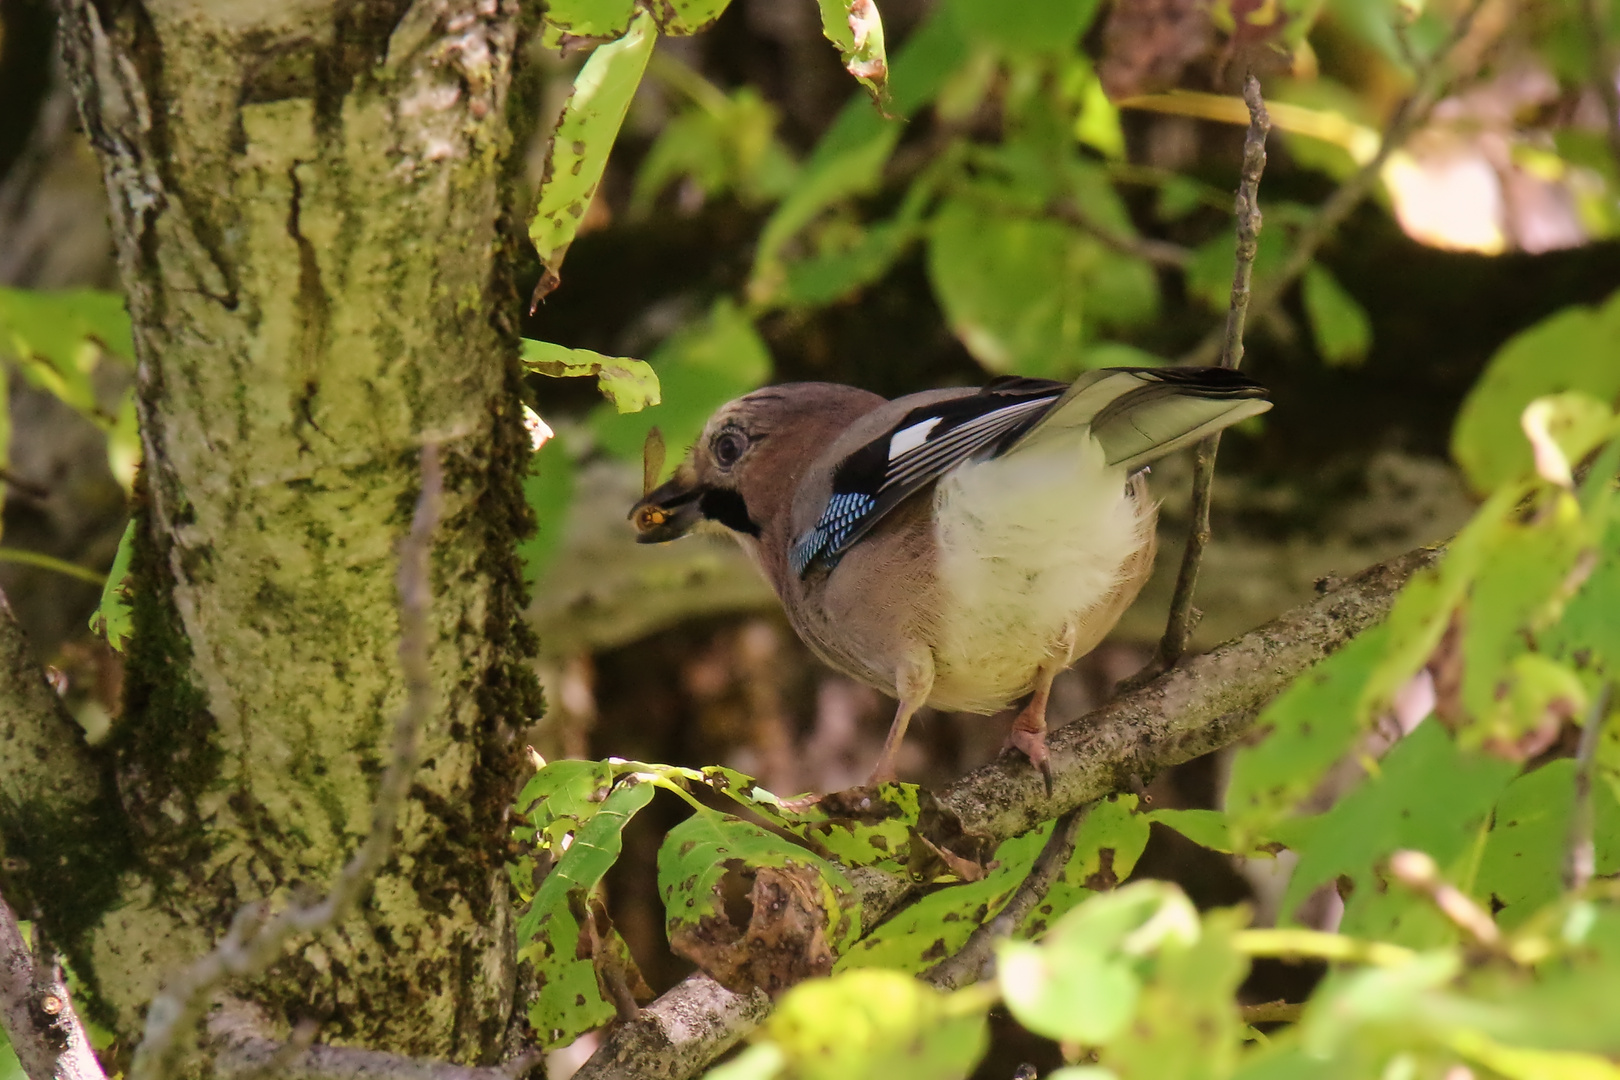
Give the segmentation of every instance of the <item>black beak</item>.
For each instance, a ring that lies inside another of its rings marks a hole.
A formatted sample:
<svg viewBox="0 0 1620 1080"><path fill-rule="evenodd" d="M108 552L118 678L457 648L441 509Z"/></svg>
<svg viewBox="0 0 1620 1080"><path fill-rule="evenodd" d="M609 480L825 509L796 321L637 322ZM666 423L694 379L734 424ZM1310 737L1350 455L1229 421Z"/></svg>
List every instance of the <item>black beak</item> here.
<svg viewBox="0 0 1620 1080"><path fill-rule="evenodd" d="M684 467L670 480L647 494L633 506L629 516L637 531L638 543L662 543L684 537L703 517L699 501L704 491L685 475L687 471Z"/></svg>

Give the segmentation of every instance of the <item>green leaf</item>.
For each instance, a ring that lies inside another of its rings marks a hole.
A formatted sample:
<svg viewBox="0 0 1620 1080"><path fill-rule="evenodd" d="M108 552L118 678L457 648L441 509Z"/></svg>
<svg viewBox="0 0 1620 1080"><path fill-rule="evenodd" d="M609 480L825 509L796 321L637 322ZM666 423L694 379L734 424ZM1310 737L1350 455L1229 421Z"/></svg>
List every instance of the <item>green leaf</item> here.
<svg viewBox="0 0 1620 1080"><path fill-rule="evenodd" d="M1247 856L1255 854L1252 844L1243 844L1234 833L1232 823L1226 814L1220 811L1203 809L1158 809L1146 815L1149 821L1167 826L1200 846L1226 854Z"/></svg>
<svg viewBox="0 0 1620 1080"><path fill-rule="evenodd" d="M794 187L762 229L747 290L750 301L761 306L777 303L786 279L786 250L795 237L828 208L852 197L869 193L879 185L884 167L904 125L877 113L864 95L847 103L817 145ZM949 17L936 11L911 32L891 65L888 110L898 117L908 117L939 92L953 72L968 58L968 46Z"/></svg>
<svg viewBox="0 0 1620 1080"><path fill-rule="evenodd" d="M552 823L572 837L517 922L518 958L534 965L539 990L529 1004L529 1019L544 1046L566 1045L580 1034L600 1026L617 1015L614 1007L600 988L597 961L606 959L621 965L629 963L627 949L615 930L592 924L592 897L601 880L622 852L622 828L652 799L654 785L634 781L616 786L573 832L564 826L581 821L567 813L552 813ZM586 778L600 778L599 762L559 762L546 766L570 765L544 782L558 785L546 801L557 797L570 812L585 813L578 797ZM532 789L545 770L529 783ZM560 841L551 850L564 848Z"/></svg>
<svg viewBox="0 0 1620 1080"><path fill-rule="evenodd" d="M1238 1063L1244 1029L1236 1007L1236 992L1250 969L1247 959L1235 950L1232 938L1249 917L1241 908L1208 913L1196 941L1186 945L1178 941L1167 943L1158 956L1152 977L1141 994L1134 1021L1124 1027L1100 1054L1101 1062L1122 1077L1161 1080L1224 1080Z"/></svg>
<svg viewBox="0 0 1620 1080"><path fill-rule="evenodd" d="M1100 0L1025 0L1012 4L996 0L951 0L945 6L965 40L992 44L1014 52L1070 54L1077 46L1081 36L1091 24L1100 6Z"/></svg>
<svg viewBox="0 0 1620 1080"><path fill-rule="evenodd" d="M1513 337L1499 349L1463 403L1452 434L1451 452L1476 491L1489 491L1516 477L1528 475L1533 467L1531 448L1520 427L1523 411L1534 399L1577 389L1605 403L1620 400L1620 364L1615 363L1615 342L1620 339L1620 293L1615 293L1601 308L1573 307L1565 309Z"/></svg>
<svg viewBox="0 0 1620 1080"><path fill-rule="evenodd" d="M1256 728L1263 738L1239 748L1234 759L1226 802L1233 825L1245 836L1270 835L1271 828L1313 791L1327 771L1352 749L1364 728L1357 708L1369 675L1384 658L1389 638L1386 626L1368 629L1296 679L1258 718Z"/></svg>
<svg viewBox="0 0 1620 1080"><path fill-rule="evenodd" d="M887 100L888 66L881 18L874 0L818 0L824 36L837 47L846 70L868 89L880 105Z"/></svg>
<svg viewBox="0 0 1620 1080"><path fill-rule="evenodd" d="M748 317L727 298L721 298L705 319L678 331L657 348L648 360L658 377L665 403L656 408L632 415L620 415L603 405L592 411L588 422L600 446L625 461L639 462L647 432L655 425L661 429L670 452L666 465L666 476L678 464L685 449L695 442L712 412L723 404L759 386L769 378L772 365L770 355Z"/></svg>
<svg viewBox="0 0 1620 1080"><path fill-rule="evenodd" d="M672 950L694 962L723 985L739 993L757 986L776 993L808 977L830 973L835 955L845 950L859 933L859 914L851 885L841 869L813 852L751 822L703 808L668 833L658 854L658 885L666 910L666 929ZM747 926L736 925L727 906L727 896L748 896L751 906ZM756 941L769 941L770 947L755 947Z"/></svg>
<svg viewBox="0 0 1620 1080"><path fill-rule="evenodd" d="M564 258L598 188L610 152L658 36L650 13L639 11L621 39L598 47L580 70L548 148L536 213L529 225L529 235L545 268L545 284L555 287Z"/></svg>
<svg viewBox="0 0 1620 1080"><path fill-rule="evenodd" d="M135 359L130 324L121 295L92 289L36 291L0 287L0 353L9 353L19 359L24 376L105 429L113 420L99 409L90 377L104 353L131 362Z"/></svg>
<svg viewBox="0 0 1620 1080"><path fill-rule="evenodd" d="M1134 1015L1144 979L1152 972L1151 957L1163 950L1196 944L1200 932L1197 911L1175 885L1148 880L1094 896L1059 920L1039 945L1016 941L1005 942L998 951L998 980L1007 1008L1020 1023L1038 1035L1093 1045L1106 1043L1121 1032Z"/></svg>
<svg viewBox="0 0 1620 1080"><path fill-rule="evenodd" d="M662 33L673 36L688 36L709 28L723 14L731 0L663 0L651 8L658 20L659 29Z"/></svg>
<svg viewBox="0 0 1620 1080"><path fill-rule="evenodd" d="M1027 875L1051 831L1051 821L997 846L990 871L981 880L944 886L907 905L860 940L838 961L841 969L882 966L918 973L959 950L974 928L997 913ZM1134 813L1136 796L1120 795L1101 801L1091 809L1077 834L1075 848L1063 872L1018 931L1023 936L1034 937L1097 891L1112 889L1130 875L1147 842L1150 829L1146 817Z"/></svg>
<svg viewBox="0 0 1620 1080"><path fill-rule="evenodd" d="M790 1074L799 1080L958 1080L969 1075L989 1045L985 1005L960 995L948 996L913 978L893 971L861 970L803 984L786 995L764 1025L764 1035L779 1050Z"/></svg>
<svg viewBox="0 0 1620 1080"><path fill-rule="evenodd" d="M573 349L548 342L524 339L522 343L522 362L530 371L553 377L595 376L598 380L598 388L620 413L632 413L660 403L661 393L658 376L646 362L625 357L609 357L584 349Z"/></svg>
<svg viewBox="0 0 1620 1080"><path fill-rule="evenodd" d="M892 782L809 799L787 801L758 786L752 778L723 766L710 766L700 771L705 783L847 867L892 863L891 872L904 873L923 811L919 787L915 785Z"/></svg>
<svg viewBox="0 0 1620 1080"><path fill-rule="evenodd" d="M572 43L578 39L608 39L621 37L628 29L635 5L634 0L548 0L544 10L541 34L542 45L556 50Z"/></svg>
<svg viewBox="0 0 1620 1080"><path fill-rule="evenodd" d="M1069 376L1082 369L1087 266L1095 244L1074 228L1056 220L999 212L976 200L957 197L943 204L931 224L927 266L933 289L953 332L987 371L1051 377Z"/></svg>
<svg viewBox="0 0 1620 1080"><path fill-rule="evenodd" d="M102 637L115 651L124 652L132 632L132 614L130 604L130 564L137 523L132 517L123 532L96 611L92 613L89 623L91 631Z"/></svg>
<svg viewBox="0 0 1620 1080"><path fill-rule="evenodd" d="M535 515L536 527L533 535L517 542L516 551L522 563L525 580L531 587L541 580L564 541L576 485L577 467L560 440L553 439L532 455L523 485L524 500Z"/></svg>
<svg viewBox="0 0 1620 1080"><path fill-rule="evenodd" d="M1502 928L1512 931L1563 894L1564 858L1569 846L1570 821L1574 803L1575 763L1568 759L1553 761L1513 780L1496 803L1492 828L1488 833L1473 893L1493 911ZM1607 784L1596 784L1592 790L1596 824L1594 829L1596 874L1603 876L1620 871L1620 804Z"/></svg>
<svg viewBox="0 0 1620 1080"><path fill-rule="evenodd" d="M1471 871L1464 861L1473 854L1497 798L1516 772L1514 764L1492 757L1461 752L1440 724L1428 720L1395 745L1380 763L1378 774L1341 798L1329 811L1314 818L1279 824L1277 837L1300 855L1281 905L1282 915L1291 916L1315 888L1342 875L1354 883L1341 927L1344 933L1416 945L1452 941L1455 931L1426 900L1378 878L1375 867L1398 849L1414 849L1429 853L1449 878L1466 888Z"/></svg>
<svg viewBox="0 0 1620 1080"><path fill-rule="evenodd" d="M688 176L707 199L732 192L747 205L778 199L794 188L798 168L775 134L779 118L776 108L751 87L742 87L726 95L691 70L671 59L667 64L655 64L651 70L669 87L689 93L694 103L666 124L640 165L630 203L632 215L649 215L659 194L677 179Z"/></svg>
<svg viewBox="0 0 1620 1080"><path fill-rule="evenodd" d="M4 1028L0 1028L0 1080L29 1080L23 1069Z"/></svg>
<svg viewBox="0 0 1620 1080"><path fill-rule="evenodd" d="M1353 366L1364 360L1371 343L1371 325L1365 309L1345 290L1325 267L1314 262L1306 270L1302 284L1303 301L1318 352L1329 366Z"/></svg>

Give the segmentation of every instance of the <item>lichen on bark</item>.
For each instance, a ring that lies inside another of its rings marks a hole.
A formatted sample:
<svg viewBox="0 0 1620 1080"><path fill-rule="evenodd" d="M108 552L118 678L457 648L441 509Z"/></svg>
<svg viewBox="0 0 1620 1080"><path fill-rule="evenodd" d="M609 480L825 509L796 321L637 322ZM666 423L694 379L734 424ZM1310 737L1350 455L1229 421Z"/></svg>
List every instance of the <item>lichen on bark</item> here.
<svg viewBox="0 0 1620 1080"><path fill-rule="evenodd" d="M393 715L402 703L393 553L415 500L417 448L438 443L446 465L445 515L433 551L436 711L423 733L423 766L402 816L399 847L354 918L293 952L247 989L282 1029L305 1017L323 1022L322 1037L450 1061L497 1055L514 993L500 827L518 760L515 731L538 706L515 540L531 524L520 493L526 462L515 332L498 311L513 299L505 199L513 143L504 109L520 32L516 0L447 0L249 5L178 0L112 5L65 3L63 42L87 130L102 160L139 361L137 394L145 450L127 712L112 741L119 807L131 827L131 865L97 917L81 920L71 945L106 1019L129 1039L161 975L210 945L243 903L326 883L365 833Z"/></svg>

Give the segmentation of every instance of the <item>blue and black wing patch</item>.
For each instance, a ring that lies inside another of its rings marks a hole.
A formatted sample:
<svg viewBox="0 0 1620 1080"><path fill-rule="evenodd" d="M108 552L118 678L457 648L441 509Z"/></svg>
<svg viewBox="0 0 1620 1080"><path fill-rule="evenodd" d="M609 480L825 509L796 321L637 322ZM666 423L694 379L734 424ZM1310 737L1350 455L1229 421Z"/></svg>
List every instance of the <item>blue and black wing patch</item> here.
<svg viewBox="0 0 1620 1080"><path fill-rule="evenodd" d="M788 557L793 574L802 577L817 564L829 568L855 543L903 501L963 461L987 459L1001 454L1029 430L1067 389L1067 383L1010 377L996 380L975 394L918 407L905 415L894 427L849 455L834 473L831 496L816 523L794 542Z"/></svg>

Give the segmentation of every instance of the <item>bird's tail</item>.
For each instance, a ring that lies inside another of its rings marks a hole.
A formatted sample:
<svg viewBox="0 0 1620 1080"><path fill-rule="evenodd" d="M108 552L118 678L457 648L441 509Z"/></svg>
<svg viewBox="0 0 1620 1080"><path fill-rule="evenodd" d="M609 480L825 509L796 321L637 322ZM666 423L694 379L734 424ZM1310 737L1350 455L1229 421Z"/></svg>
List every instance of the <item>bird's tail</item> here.
<svg viewBox="0 0 1620 1080"><path fill-rule="evenodd" d="M1236 371L1217 367L1175 368L1104 368L1079 377L1049 411L1009 450L1086 428L1103 446L1108 464L1132 471L1240 421L1271 409L1266 388Z"/></svg>

